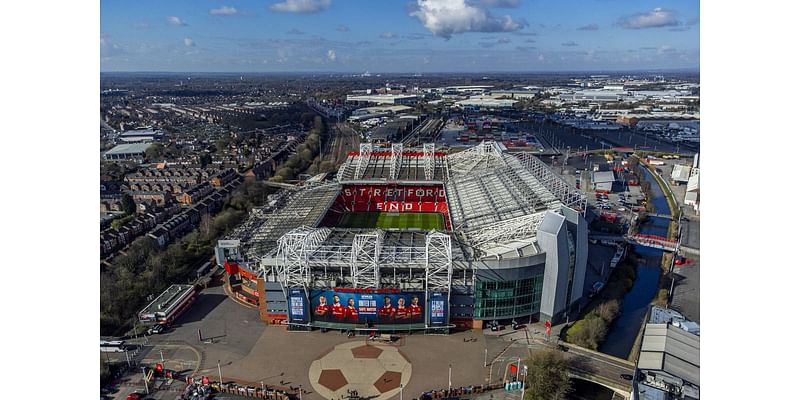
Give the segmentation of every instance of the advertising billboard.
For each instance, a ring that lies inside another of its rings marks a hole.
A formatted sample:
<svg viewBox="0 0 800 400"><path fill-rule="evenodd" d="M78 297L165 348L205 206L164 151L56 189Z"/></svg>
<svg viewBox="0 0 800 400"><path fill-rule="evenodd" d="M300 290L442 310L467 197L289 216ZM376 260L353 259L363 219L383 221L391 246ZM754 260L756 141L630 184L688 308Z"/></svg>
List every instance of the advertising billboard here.
<svg viewBox="0 0 800 400"><path fill-rule="evenodd" d="M431 294L429 308L429 326L442 326L447 324L448 309L448 301L447 294L443 292L433 292Z"/></svg>
<svg viewBox="0 0 800 400"><path fill-rule="evenodd" d="M308 322L308 316L304 289L289 289L288 295L289 317L290 322Z"/></svg>
<svg viewBox="0 0 800 400"><path fill-rule="evenodd" d="M355 290L342 288L330 290L318 290L310 292L310 297L312 320L316 321L340 323L385 325L398 324L424 324L424 309L425 299L424 292L401 292L394 290Z"/></svg>

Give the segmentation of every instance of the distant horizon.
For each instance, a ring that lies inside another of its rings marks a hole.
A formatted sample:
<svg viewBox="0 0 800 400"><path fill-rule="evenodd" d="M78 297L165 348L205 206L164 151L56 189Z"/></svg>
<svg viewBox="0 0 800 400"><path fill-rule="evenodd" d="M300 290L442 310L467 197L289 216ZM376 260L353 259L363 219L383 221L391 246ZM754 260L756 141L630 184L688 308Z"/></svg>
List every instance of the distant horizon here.
<svg viewBox="0 0 800 400"><path fill-rule="evenodd" d="M680 68L665 68L661 69L651 68L646 69L592 70L553 70L531 71L466 71L462 72L456 71L416 72L411 71L401 72L357 71L265 71L261 72L257 71L164 71L152 70L100 71L101 74L159 74L172 75L176 74L221 75L321 75L360 75L368 73L372 76L379 75L444 75L496 75L500 74L519 75L529 74L533 75L542 74L553 74L557 75L570 74L621 74L636 73L640 74L647 73L700 73L701 67L694 68L690 67Z"/></svg>

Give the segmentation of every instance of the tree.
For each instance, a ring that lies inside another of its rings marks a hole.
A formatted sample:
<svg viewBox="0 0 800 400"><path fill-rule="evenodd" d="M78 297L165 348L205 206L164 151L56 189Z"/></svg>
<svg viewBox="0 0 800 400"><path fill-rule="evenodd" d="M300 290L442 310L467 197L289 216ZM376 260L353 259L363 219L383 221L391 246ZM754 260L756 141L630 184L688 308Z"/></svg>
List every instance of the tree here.
<svg viewBox="0 0 800 400"><path fill-rule="evenodd" d="M199 229L204 239L205 238L211 238L215 236L216 232L212 231L213 225L213 219L210 214L206 213L202 215L199 226Z"/></svg>
<svg viewBox="0 0 800 400"><path fill-rule="evenodd" d="M325 160L327 161L322 161L319 166L319 171L322 172L329 172L334 170L334 166L332 162Z"/></svg>
<svg viewBox="0 0 800 400"><path fill-rule="evenodd" d="M136 204L133 199L132 196L126 193L122 195L121 203L123 211L127 214L134 214L136 211Z"/></svg>
<svg viewBox="0 0 800 400"><path fill-rule="evenodd" d="M619 301L615 299L615 300L606 301L598 306L597 311L598 316L607 322L611 322L617 315L619 311Z"/></svg>
<svg viewBox="0 0 800 400"><path fill-rule="evenodd" d="M201 168L204 168L210 164L211 164L212 160L212 159L211 155L207 153L203 153L199 158L199 163L200 161Z"/></svg>
<svg viewBox="0 0 800 400"><path fill-rule="evenodd" d="M153 161L158 159L162 157L164 153L165 149L162 144L157 143L148 147L145 151L145 158L149 161Z"/></svg>
<svg viewBox="0 0 800 400"><path fill-rule="evenodd" d="M561 352L553 349L548 349L533 353L532 357L524 362L528 368L528 373L526 381L526 387L525 400L551 400L562 399L572 391L571 384L567 372L568 364Z"/></svg>

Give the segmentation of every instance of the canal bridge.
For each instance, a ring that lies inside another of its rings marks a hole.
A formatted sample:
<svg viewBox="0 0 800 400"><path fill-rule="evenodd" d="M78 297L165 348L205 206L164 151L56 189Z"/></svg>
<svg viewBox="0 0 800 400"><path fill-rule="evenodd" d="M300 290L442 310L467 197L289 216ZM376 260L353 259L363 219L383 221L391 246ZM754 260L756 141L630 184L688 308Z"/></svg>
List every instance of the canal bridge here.
<svg viewBox="0 0 800 400"><path fill-rule="evenodd" d="M604 387L614 392L614 399L621 399L628 400L632 398L632 381L626 380L623 375L634 375L635 366L633 362L564 342L559 340L557 348L555 342L550 342L540 339L536 339L531 343L526 345L529 349L558 348L562 351L569 367L568 374L570 378L584 380Z"/></svg>
<svg viewBox="0 0 800 400"><path fill-rule="evenodd" d="M635 234L623 235L602 235L590 234L589 239L597 240L601 242L619 243L626 242L631 244L654 248L670 252L675 252L678 247L678 242L658 235Z"/></svg>

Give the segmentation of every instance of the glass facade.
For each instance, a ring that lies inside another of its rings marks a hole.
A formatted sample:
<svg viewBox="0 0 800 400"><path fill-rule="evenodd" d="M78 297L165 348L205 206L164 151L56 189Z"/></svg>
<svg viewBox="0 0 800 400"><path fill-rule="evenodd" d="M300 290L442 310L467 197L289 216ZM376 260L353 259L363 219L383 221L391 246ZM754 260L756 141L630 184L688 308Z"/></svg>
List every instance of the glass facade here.
<svg viewBox="0 0 800 400"><path fill-rule="evenodd" d="M540 308L543 280L543 273L530 278L520 280L498 281L476 281L475 286L475 296L474 317L478 319L503 319L539 313Z"/></svg>

